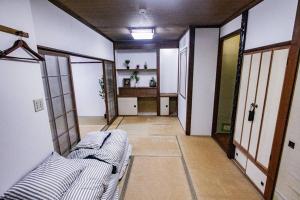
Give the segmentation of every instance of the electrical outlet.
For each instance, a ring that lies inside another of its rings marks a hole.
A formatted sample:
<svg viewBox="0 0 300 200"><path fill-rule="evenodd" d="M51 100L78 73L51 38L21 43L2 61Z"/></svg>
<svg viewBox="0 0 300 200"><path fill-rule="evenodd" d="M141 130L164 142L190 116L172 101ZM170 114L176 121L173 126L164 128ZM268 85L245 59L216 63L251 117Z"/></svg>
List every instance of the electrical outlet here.
<svg viewBox="0 0 300 200"><path fill-rule="evenodd" d="M34 105L34 109L36 113L37 112L44 110L44 102L42 98L38 99L34 99L33 101Z"/></svg>

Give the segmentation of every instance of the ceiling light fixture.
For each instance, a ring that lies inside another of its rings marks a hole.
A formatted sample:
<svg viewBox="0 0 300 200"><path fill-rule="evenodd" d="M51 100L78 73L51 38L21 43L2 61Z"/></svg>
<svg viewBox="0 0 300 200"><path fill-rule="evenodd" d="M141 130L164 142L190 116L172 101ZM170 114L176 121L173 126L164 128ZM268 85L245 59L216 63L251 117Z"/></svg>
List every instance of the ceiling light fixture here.
<svg viewBox="0 0 300 200"><path fill-rule="evenodd" d="M130 32L132 36L135 40L149 40L153 39L154 35L154 28L132 28L131 27Z"/></svg>

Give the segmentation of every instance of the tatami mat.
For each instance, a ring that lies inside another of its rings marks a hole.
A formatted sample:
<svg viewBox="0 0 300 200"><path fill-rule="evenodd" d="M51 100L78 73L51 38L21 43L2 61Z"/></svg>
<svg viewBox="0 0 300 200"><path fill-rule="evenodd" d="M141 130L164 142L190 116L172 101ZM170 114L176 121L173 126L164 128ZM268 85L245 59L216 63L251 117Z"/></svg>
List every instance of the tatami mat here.
<svg viewBox="0 0 300 200"><path fill-rule="evenodd" d="M125 200L187 200L192 199L192 197L182 162L180 157L135 157L128 182L125 195Z"/></svg>
<svg viewBox="0 0 300 200"><path fill-rule="evenodd" d="M181 156L180 150L177 141L176 136L147 136L129 135L129 141L131 145L132 143L133 149L133 155L138 156Z"/></svg>
<svg viewBox="0 0 300 200"><path fill-rule="evenodd" d="M99 131L106 125L79 125L80 133L80 137L83 138L87 133L95 131Z"/></svg>
<svg viewBox="0 0 300 200"><path fill-rule="evenodd" d="M123 191L122 196L127 200L171 200L175 199L184 200L192 199L207 200L258 200L263 199L261 195L249 181L227 156L211 137L205 137L185 136L182 128L177 118L171 117L144 117L139 116L137 117L119 117L115 123L109 128L115 128L122 129L128 132L129 141L133 146L133 151L134 159L132 163L132 167L125 176L129 179L123 179L120 184L120 190Z"/></svg>
<svg viewBox="0 0 300 200"><path fill-rule="evenodd" d="M214 199L229 200L257 200L262 199L261 195L257 191L242 173L237 168L232 161L228 159L226 155L213 139L210 137L195 137L191 136L189 137L178 137L182 152L189 170L196 193L199 200L210 200Z"/></svg>

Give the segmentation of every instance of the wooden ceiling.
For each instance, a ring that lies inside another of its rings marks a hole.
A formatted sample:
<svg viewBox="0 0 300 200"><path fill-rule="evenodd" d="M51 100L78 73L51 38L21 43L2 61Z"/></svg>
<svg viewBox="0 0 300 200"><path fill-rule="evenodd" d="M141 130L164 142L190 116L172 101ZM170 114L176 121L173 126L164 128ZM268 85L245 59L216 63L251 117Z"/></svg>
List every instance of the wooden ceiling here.
<svg viewBox="0 0 300 200"><path fill-rule="evenodd" d="M48 0L58 6L98 31L115 41L124 41L133 40L129 32L128 27L156 27L156 31L155 40L178 40L179 38L189 25L206 26L215 26L220 25L239 14L243 11L253 6L262 1L263 0L75 0ZM146 14L140 14L139 12L141 8L146 10Z"/></svg>

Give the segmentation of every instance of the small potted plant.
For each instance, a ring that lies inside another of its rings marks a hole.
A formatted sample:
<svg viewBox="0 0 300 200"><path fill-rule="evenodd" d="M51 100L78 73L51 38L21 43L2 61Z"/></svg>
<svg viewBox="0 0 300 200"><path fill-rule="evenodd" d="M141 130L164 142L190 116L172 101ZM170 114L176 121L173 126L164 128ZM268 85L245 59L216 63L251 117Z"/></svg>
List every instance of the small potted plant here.
<svg viewBox="0 0 300 200"><path fill-rule="evenodd" d="M138 65L137 64L136 69L139 69L141 67Z"/></svg>
<svg viewBox="0 0 300 200"><path fill-rule="evenodd" d="M131 68L129 66L130 60L125 60L125 65L127 69Z"/></svg>
<svg viewBox="0 0 300 200"><path fill-rule="evenodd" d="M138 71L134 71L130 78L133 84L130 84L134 87L136 87L136 86L140 79L138 76Z"/></svg>
<svg viewBox="0 0 300 200"><path fill-rule="evenodd" d="M99 89L99 95L103 100L105 96L104 82L103 75L99 80L99 84L100 88Z"/></svg>
<svg viewBox="0 0 300 200"><path fill-rule="evenodd" d="M147 67L147 62L145 62L144 67L144 69L147 69L148 65Z"/></svg>

